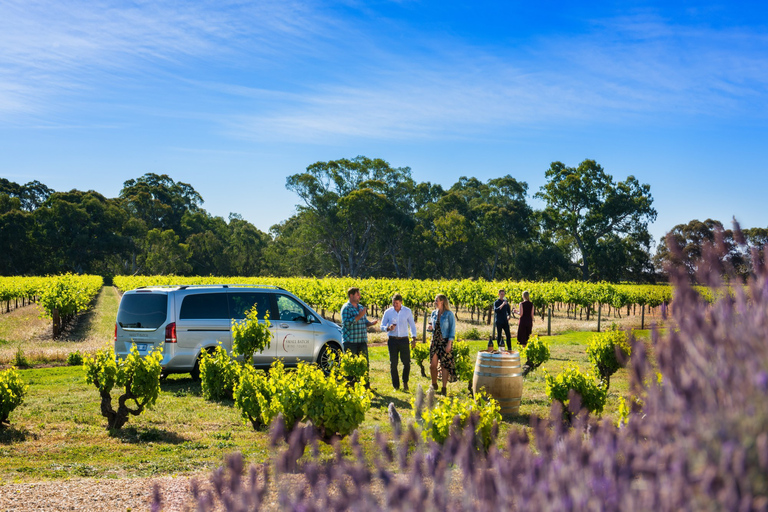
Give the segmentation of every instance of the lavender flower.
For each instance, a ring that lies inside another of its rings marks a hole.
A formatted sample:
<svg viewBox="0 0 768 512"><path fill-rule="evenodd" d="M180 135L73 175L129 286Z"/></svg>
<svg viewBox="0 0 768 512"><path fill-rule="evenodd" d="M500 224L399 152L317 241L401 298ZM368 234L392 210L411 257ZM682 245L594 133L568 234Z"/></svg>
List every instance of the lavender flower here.
<svg viewBox="0 0 768 512"><path fill-rule="evenodd" d="M768 382L768 275L765 263L754 256L755 275L742 287L727 259L723 259L724 241L720 234L712 245L703 248L698 278L709 285L716 299L711 305L690 284L687 269L669 269L676 288L672 306L662 305L668 328L664 335L654 326L651 349L632 337L632 356L629 366L631 410L627 424L618 429L609 419L597 420L581 409L579 396L570 397L569 412L575 415L570 425L564 424L562 406L555 401L547 418L530 417L530 432L512 427L503 447L481 450L474 430L477 419L471 417L463 430L456 422L446 443L425 445L413 424L399 434L394 426L399 474L387 466L393 462L390 442L377 430L373 472L367 464L357 433L350 437L354 460L346 459L339 443L335 442L335 460L328 464L309 462L302 466L307 485L293 492L280 493L280 506L287 510L419 511L572 510L640 511L717 510L768 510L768 409L764 406ZM228 458L226 469L215 471L212 478L214 493L202 493L193 481L192 491L200 511L214 510L214 496L226 511L260 510L268 478L265 470L260 487L253 473L247 486L238 480L243 468ZM307 434L292 434L287 447L276 458L278 470L300 457L309 441ZM415 408L434 406L434 389L430 388L425 395L417 389ZM736 226L733 240L744 239ZM390 404L390 416L398 413Z"/></svg>
<svg viewBox="0 0 768 512"><path fill-rule="evenodd" d="M402 422L401 417L395 407L393 402L389 402L388 411L389 420L393 430L396 440L400 438L402 431Z"/></svg>

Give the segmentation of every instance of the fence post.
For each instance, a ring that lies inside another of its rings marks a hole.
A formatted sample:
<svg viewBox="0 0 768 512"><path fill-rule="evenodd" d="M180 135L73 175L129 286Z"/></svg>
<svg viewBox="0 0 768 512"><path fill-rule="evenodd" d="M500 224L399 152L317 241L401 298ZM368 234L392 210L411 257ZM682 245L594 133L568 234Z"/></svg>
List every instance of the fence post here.
<svg viewBox="0 0 768 512"><path fill-rule="evenodd" d="M552 308L550 305L548 308L548 314L547 331L547 335L550 336L551 336L551 324Z"/></svg>
<svg viewBox="0 0 768 512"><path fill-rule="evenodd" d="M602 304L598 304L598 315L597 332L600 332L601 326L601 316Z"/></svg>
<svg viewBox="0 0 768 512"><path fill-rule="evenodd" d="M643 304L641 310L641 330L644 329L644 324L645 308L645 304Z"/></svg>
<svg viewBox="0 0 768 512"><path fill-rule="evenodd" d="M59 311L56 307L52 311L52 324L53 338L58 338L60 331L60 320Z"/></svg>

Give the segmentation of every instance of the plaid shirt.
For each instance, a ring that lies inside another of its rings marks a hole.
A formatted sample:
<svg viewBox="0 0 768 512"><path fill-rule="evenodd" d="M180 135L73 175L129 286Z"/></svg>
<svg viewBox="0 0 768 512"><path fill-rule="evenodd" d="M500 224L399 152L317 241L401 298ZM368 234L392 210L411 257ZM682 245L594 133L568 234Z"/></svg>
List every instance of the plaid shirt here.
<svg viewBox="0 0 768 512"><path fill-rule="evenodd" d="M355 318L364 307L360 304L356 307L347 301L341 309L342 329L342 343L367 343L367 332L368 322L366 314L359 320L356 321Z"/></svg>

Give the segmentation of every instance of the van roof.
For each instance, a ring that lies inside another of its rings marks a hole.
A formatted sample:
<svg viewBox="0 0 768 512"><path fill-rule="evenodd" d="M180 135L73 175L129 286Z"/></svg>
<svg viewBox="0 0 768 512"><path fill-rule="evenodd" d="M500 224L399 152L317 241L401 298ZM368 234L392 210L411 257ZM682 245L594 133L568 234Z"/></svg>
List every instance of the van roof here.
<svg viewBox="0 0 768 512"><path fill-rule="evenodd" d="M133 290L158 290L169 291L191 289L222 288L220 289L235 288L244 288L267 289L285 290L284 288L272 285L260 284L242 284L228 283L226 284L184 285L165 285L145 286L139 287Z"/></svg>

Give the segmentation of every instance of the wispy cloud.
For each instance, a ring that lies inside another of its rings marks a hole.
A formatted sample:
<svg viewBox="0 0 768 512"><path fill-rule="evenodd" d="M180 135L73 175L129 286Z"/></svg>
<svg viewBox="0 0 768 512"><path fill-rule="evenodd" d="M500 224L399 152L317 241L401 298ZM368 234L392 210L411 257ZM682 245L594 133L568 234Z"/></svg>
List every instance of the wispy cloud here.
<svg viewBox="0 0 768 512"><path fill-rule="evenodd" d="M62 95L99 92L126 79L139 80L158 72L171 73L166 67L185 69L195 65L227 60L237 62L248 56L250 65L257 66L259 57L269 58L274 54L317 51L310 40L317 36L316 17L308 6L288 1L261 1L251 5L228 1L170 2L140 0L131 3L102 1L87 2L67 1L6 0L0 4L0 118L9 114L41 114L52 107Z"/></svg>
<svg viewBox="0 0 768 512"><path fill-rule="evenodd" d="M232 119L233 133L258 139L284 137L305 141L326 142L338 137L363 137L407 140L415 138L474 137L507 128L531 128L576 123L628 124L650 122L667 122L699 116L718 118L741 116L765 118L768 101L768 36L746 30L720 30L675 26L652 16L599 20L590 33L529 42L524 50L503 47L475 49L456 41L430 42L431 47L441 46L448 49L430 54L388 55L381 63L355 72L349 83L324 85L270 111L238 116Z"/></svg>
<svg viewBox="0 0 768 512"><path fill-rule="evenodd" d="M323 143L354 138L405 140L439 138L488 137L504 130L593 123L626 124L700 117L756 116L764 120L768 103L768 35L748 28L718 29L681 25L650 15L594 20L591 31L523 41L517 46L478 46L441 34L424 33L400 20L383 20L365 7L335 10L313 3L274 0L250 3L201 1L184 3L142 0L130 3L61 1L7 0L0 4L0 120L25 119L36 125L56 122L51 113L95 101L116 102L108 93L128 81L139 84L162 79L164 86L181 87L200 98L216 97L224 107L221 112L159 110L156 114L217 122L229 137ZM395 42L388 28L395 26L406 43ZM209 67L226 71L220 74L204 72ZM151 108L138 103L136 110Z"/></svg>

